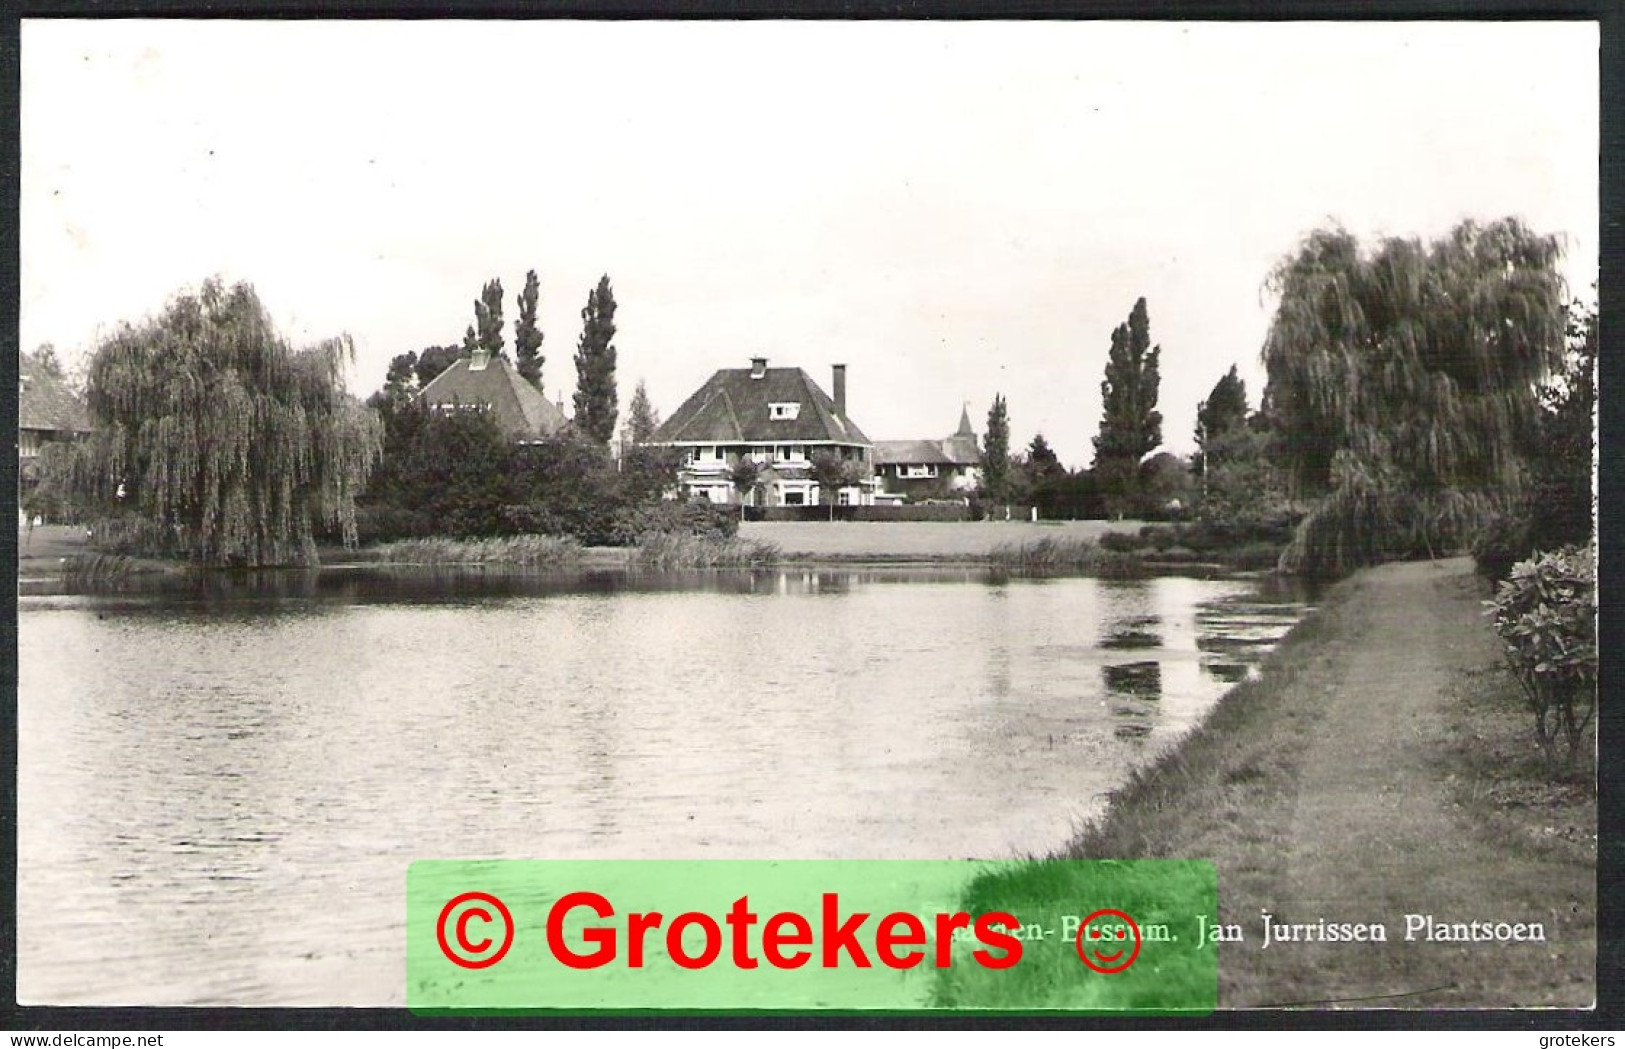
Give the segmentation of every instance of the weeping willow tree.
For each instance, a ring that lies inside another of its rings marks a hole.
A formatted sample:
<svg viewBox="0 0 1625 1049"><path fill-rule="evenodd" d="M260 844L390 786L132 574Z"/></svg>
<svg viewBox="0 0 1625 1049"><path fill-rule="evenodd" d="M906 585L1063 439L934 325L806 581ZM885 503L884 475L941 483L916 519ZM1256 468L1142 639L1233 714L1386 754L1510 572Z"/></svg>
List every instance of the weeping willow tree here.
<svg viewBox="0 0 1625 1049"><path fill-rule="evenodd" d="M87 399L94 435L77 447L70 478L76 495L108 517L135 523L160 545L202 564L256 566L315 563L314 529L328 527L355 541L354 501L381 449L381 426L374 412L346 393L341 372L354 353L347 336L295 351L277 332L251 286L209 280L197 294L180 294L160 315L137 326L125 325L96 350L88 372Z"/></svg>
<svg viewBox="0 0 1625 1049"><path fill-rule="evenodd" d="M1273 273L1268 287L1280 300L1262 352L1268 375L1266 402L1283 435L1286 472L1296 498L1316 501L1281 558L1285 570L1332 576L1389 557L1436 552L1462 544L1489 514L1516 501L1525 479L1523 454L1539 412L1538 389L1563 351L1564 287L1557 268L1561 252L1557 238L1534 234L1514 218L1483 226L1468 221L1431 246L1414 239L1386 239L1374 253L1363 253L1353 236L1341 230L1317 231Z"/></svg>

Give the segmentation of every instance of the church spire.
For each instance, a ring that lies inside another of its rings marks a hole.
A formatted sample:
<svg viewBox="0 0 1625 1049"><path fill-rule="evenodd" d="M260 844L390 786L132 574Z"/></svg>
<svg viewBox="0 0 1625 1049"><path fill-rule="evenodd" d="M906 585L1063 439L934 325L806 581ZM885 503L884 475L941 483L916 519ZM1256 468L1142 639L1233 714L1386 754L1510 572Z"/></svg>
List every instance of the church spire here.
<svg viewBox="0 0 1625 1049"><path fill-rule="evenodd" d="M968 413L968 403L962 403L962 411L961 418L958 429L953 436L958 437L968 437L974 439L976 435L971 423Z"/></svg>

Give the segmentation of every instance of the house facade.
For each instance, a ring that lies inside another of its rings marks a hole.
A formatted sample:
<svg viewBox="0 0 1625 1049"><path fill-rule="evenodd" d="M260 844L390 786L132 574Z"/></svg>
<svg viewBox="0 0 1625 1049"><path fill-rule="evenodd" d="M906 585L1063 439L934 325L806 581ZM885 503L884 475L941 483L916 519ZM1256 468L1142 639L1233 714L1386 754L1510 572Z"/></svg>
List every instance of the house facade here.
<svg viewBox="0 0 1625 1049"><path fill-rule="evenodd" d="M476 349L471 357L458 360L427 384L417 396L434 412L482 410L492 412L501 430L517 442L541 441L553 436L570 423L561 406L550 402L502 356L491 358L485 350Z"/></svg>
<svg viewBox="0 0 1625 1049"><path fill-rule="evenodd" d="M872 443L846 413L846 367L837 363L832 370L832 394L826 394L802 368L770 368L766 357L752 358L751 368L719 369L657 429L646 444L677 449L685 455L678 482L682 493L724 503L770 506L818 505L824 496L814 470L814 460L821 455L834 456L846 464L852 482L839 487L833 502L839 505L872 505L879 482L873 476ZM742 491L736 483L736 466L747 458L758 467L755 483Z"/></svg>
<svg viewBox="0 0 1625 1049"><path fill-rule="evenodd" d="M25 358L19 364L18 391L19 428L19 476L25 488L37 481L39 456L43 448L51 442L74 440L91 432L89 416L84 405L61 380Z"/></svg>
<svg viewBox="0 0 1625 1049"><path fill-rule="evenodd" d="M967 409L963 408L958 429L946 438L934 440L875 441L874 452L875 467L887 501L920 501L930 499L961 499L980 484L981 454L978 438L971 425Z"/></svg>

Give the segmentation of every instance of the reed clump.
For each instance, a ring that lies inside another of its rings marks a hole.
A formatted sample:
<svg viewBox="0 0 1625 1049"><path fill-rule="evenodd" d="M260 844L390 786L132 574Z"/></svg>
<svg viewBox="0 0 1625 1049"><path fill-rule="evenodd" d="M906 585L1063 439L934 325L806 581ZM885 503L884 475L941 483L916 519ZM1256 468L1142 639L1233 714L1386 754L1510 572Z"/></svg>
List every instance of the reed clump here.
<svg viewBox="0 0 1625 1049"><path fill-rule="evenodd" d="M1144 574L1144 565L1136 555L1107 550L1087 539L1063 537L1046 537L1035 541L1002 544L989 552L989 561L995 566L1019 571L1080 570L1102 577L1125 577Z"/></svg>
<svg viewBox="0 0 1625 1049"><path fill-rule="evenodd" d="M640 543L635 558L635 563L641 567L656 569L681 569L755 567L774 563L782 557L779 547L771 543L733 538L724 539L673 532L647 534Z"/></svg>
<svg viewBox="0 0 1625 1049"><path fill-rule="evenodd" d="M481 565L535 567L551 567L571 565L580 559L582 551L578 541L567 537L528 534L502 537L469 539L429 538L401 540L374 547L373 556L378 562L429 565Z"/></svg>

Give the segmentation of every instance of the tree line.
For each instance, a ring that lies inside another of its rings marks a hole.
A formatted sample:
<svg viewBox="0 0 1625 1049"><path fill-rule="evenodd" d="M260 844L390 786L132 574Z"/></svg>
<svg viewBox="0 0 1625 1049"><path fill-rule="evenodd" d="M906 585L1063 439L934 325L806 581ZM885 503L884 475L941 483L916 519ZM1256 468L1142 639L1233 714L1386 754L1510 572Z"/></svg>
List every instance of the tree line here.
<svg viewBox="0 0 1625 1049"><path fill-rule="evenodd" d="M1256 411L1233 364L1198 407L1194 435L1197 451L1187 462L1160 452L1162 417L1156 409L1162 348L1152 343L1146 301L1141 298L1111 334L1102 387L1102 416L1089 469L1067 472L1039 433L1023 453L1010 452L1009 406L1000 394L988 412L981 496L991 503L1032 503L1048 517L1187 516L1246 535L1276 535L1283 542L1283 570L1333 576L1380 560L1474 549L1503 568L1531 550L1586 542L1594 535L1592 428L1597 350L1595 306L1565 301L1557 238L1534 233L1514 218L1488 224L1465 222L1432 243L1396 236L1367 249L1343 229L1315 230L1265 280L1278 301L1261 354L1268 382Z"/></svg>
<svg viewBox="0 0 1625 1049"><path fill-rule="evenodd" d="M1153 454L1162 442L1162 417L1158 409L1161 346L1151 344L1149 311L1144 297L1135 302L1127 318L1112 331L1102 384L1102 418L1093 441L1095 456L1089 468L1069 472L1061 463L1042 432L1035 435L1023 451L1012 451L1008 401L997 393L988 413L981 461L982 481L979 494L984 505L1035 505L1046 518L1130 517L1155 520L1181 511L1191 502L1187 466L1169 453Z"/></svg>
<svg viewBox="0 0 1625 1049"><path fill-rule="evenodd" d="M1488 565L1593 537L1592 473L1597 325L1595 307L1565 301L1558 241L1508 219L1485 225L1467 221L1433 242L1391 237L1368 249L1340 228L1312 232L1266 279L1278 302L1261 353L1268 381L1255 411L1234 365L1220 377L1196 411L1196 454L1187 461L1160 451L1163 420L1157 408L1162 347L1153 343L1145 298L1110 332L1094 461L1087 470L1067 471L1041 434L1013 454L1009 405L1000 393L988 411L980 494L986 503L1032 502L1051 517L1184 515L1228 527L1272 530L1286 540L1282 568L1333 576L1373 561L1474 548ZM383 387L364 404L345 392L341 372L354 350L345 336L296 348L277 332L251 286L210 281L176 297L154 319L122 326L92 354L82 382L94 429L88 440L46 448L42 481L90 519L120 522L150 548L172 550L208 565L309 562L319 537L356 541L367 516L424 527L484 531L546 526L603 534L605 518L585 524L582 508L601 503L612 514L649 502L675 478L675 460L645 447L615 465L608 454L617 420L615 295L606 274L588 294L575 354L574 424L561 439L521 454L479 420L426 416L415 394L460 357L479 351L506 359L503 288L498 278L483 285L461 345L433 345L392 358ZM541 282L527 272L512 332L516 371L541 390L546 364L537 316ZM634 445L653 433L659 418L639 383L622 433ZM554 480L528 489L507 474ZM62 372L52 349L35 363Z"/></svg>
<svg viewBox="0 0 1625 1049"><path fill-rule="evenodd" d="M456 362L482 350L487 357L512 362L520 376L545 395L543 376L546 359L542 351L545 337L537 322L541 283L535 270L528 270L517 301L518 313L513 324L515 359L509 357L504 336L504 290L499 277L487 282L474 302L474 321L467 326L461 344L434 345L396 355L388 366L383 387L370 400L374 407L389 410L404 404ZM610 279L606 273L591 291L581 312L582 328L575 352L576 388L573 399L573 425L578 434L607 447L612 439L618 414L616 329L614 319L617 307ZM650 412L645 392L639 412ZM636 419L634 425L641 428L647 416Z"/></svg>

